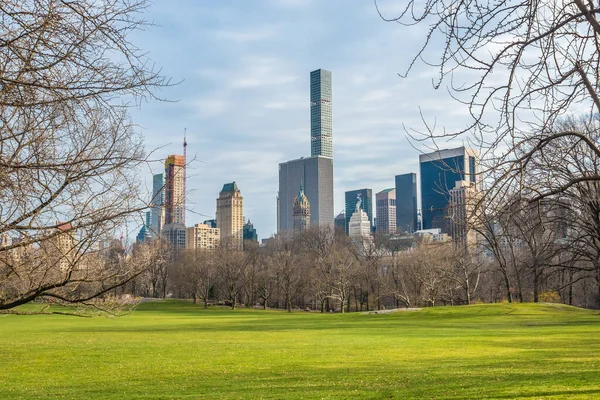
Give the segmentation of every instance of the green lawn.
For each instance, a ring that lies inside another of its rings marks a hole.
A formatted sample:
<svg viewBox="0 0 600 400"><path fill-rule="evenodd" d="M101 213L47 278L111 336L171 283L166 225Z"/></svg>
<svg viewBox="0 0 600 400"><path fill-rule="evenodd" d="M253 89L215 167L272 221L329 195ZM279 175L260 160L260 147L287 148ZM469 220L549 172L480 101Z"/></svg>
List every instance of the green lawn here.
<svg viewBox="0 0 600 400"><path fill-rule="evenodd" d="M278 311L205 309L183 302L142 303L134 313L120 318L82 318L63 316L0 316L0 399L169 399L302 398L306 399L337 398L399 399L448 398L454 399L511 398L600 398L600 316L597 311L587 311L560 305L484 305L434 308L386 315L287 313Z"/></svg>

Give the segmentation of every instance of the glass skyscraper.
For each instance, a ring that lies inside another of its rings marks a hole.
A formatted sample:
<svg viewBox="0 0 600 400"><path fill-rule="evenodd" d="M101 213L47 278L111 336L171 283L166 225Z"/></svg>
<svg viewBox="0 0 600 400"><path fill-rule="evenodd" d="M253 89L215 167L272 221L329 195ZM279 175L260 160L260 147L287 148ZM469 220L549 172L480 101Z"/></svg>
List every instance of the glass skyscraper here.
<svg viewBox="0 0 600 400"><path fill-rule="evenodd" d="M310 105L311 127L311 157L318 156L333 158L332 141L332 87L331 72L323 69L318 69L310 73Z"/></svg>
<svg viewBox="0 0 600 400"><path fill-rule="evenodd" d="M420 155L420 170L423 229L440 228L443 233L449 233L447 221L447 211L450 199L450 192L455 186L458 181L469 181L477 185L479 184L478 167L478 156L473 150L463 147L443 150Z"/></svg>
<svg viewBox="0 0 600 400"><path fill-rule="evenodd" d="M404 232L412 233L418 229L417 214L417 180L415 172L395 176L396 208L395 220L397 231L401 233Z"/></svg>

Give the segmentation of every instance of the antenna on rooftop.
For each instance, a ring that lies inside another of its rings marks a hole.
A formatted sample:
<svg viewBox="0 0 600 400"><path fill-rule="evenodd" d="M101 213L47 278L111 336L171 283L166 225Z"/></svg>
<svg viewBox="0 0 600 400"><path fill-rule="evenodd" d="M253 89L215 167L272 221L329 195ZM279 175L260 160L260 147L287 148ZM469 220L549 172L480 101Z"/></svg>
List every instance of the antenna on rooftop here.
<svg viewBox="0 0 600 400"><path fill-rule="evenodd" d="M186 203L186 180L187 158L187 142L186 138L187 134L187 128L184 128L183 152L184 159L183 166L183 211L182 209L183 215L182 217L183 223L185 225Z"/></svg>

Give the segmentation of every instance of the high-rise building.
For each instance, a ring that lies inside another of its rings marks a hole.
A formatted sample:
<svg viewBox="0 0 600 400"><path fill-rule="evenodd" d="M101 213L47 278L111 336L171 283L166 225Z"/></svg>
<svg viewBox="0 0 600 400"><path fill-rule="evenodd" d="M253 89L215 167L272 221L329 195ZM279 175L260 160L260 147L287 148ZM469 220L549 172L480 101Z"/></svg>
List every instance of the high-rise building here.
<svg viewBox="0 0 600 400"><path fill-rule="evenodd" d="M145 219L144 223L137 236L136 237L136 242L138 242L142 243L151 240L154 236L151 227L152 211L149 211L145 213Z"/></svg>
<svg viewBox="0 0 600 400"><path fill-rule="evenodd" d="M476 223L476 217L475 212L479 202L481 193L477 189L475 183L468 181L457 181L453 189L450 190L450 198L448 212L449 234L457 245L467 248L472 248L477 242L477 232L474 228Z"/></svg>
<svg viewBox="0 0 600 400"><path fill-rule="evenodd" d="M358 241L363 240L367 238L371 238L371 223L369 220L367 213L358 206L357 206L350 219L349 220L349 237L354 241Z"/></svg>
<svg viewBox="0 0 600 400"><path fill-rule="evenodd" d="M310 204L304 192L302 184L298 195L294 200L293 211L294 231L304 231L310 228Z"/></svg>
<svg viewBox="0 0 600 400"><path fill-rule="evenodd" d="M253 224L252 224L249 219L248 221L243 227L243 239L245 243L247 241L258 242L258 238L257 231Z"/></svg>
<svg viewBox="0 0 600 400"><path fill-rule="evenodd" d="M389 189L386 189L376 194L376 218L377 224L376 229L377 233L384 234L391 234L396 233L396 191L393 187Z"/></svg>
<svg viewBox="0 0 600 400"><path fill-rule="evenodd" d="M311 129L311 157L320 156L333 158L332 139L332 81L331 72L323 69L319 69L314 71L310 72L310 107Z"/></svg>
<svg viewBox="0 0 600 400"><path fill-rule="evenodd" d="M336 235L338 232L344 235L346 234L346 221L345 210L342 210L335 218L334 223Z"/></svg>
<svg viewBox="0 0 600 400"><path fill-rule="evenodd" d="M304 184L304 190L311 207L310 226L333 226L333 160L332 137L332 105L331 72L321 69L310 72L310 116L311 144L311 157L305 159L304 157L279 164L279 190L277 200L277 232L290 231L294 229L293 204L299 185Z"/></svg>
<svg viewBox="0 0 600 400"><path fill-rule="evenodd" d="M151 216L150 229L152 237L159 237L165 217L164 198L164 173L153 175L153 185L151 205Z"/></svg>
<svg viewBox="0 0 600 400"><path fill-rule="evenodd" d="M206 220L202 222L203 224L207 225L212 228L216 228L217 226L216 219L209 219L211 220Z"/></svg>
<svg viewBox="0 0 600 400"><path fill-rule="evenodd" d="M419 229L417 215L417 179L415 173L408 173L395 176L396 208L396 231L400 233L405 232L412 233Z"/></svg>
<svg viewBox="0 0 600 400"><path fill-rule="evenodd" d="M173 223L164 225L161 231L161 236L172 246L173 254L172 254L175 259L180 256L180 250L185 249L186 247L186 228L184 224L178 223Z"/></svg>
<svg viewBox="0 0 600 400"><path fill-rule="evenodd" d="M356 205L359 204L361 209L367 214L369 222L369 226L372 227L373 223L372 193L372 189L359 189L345 192L345 201L346 229L346 234L349 235L349 229L350 219L355 211Z"/></svg>
<svg viewBox="0 0 600 400"><path fill-rule="evenodd" d="M325 157L317 156L318 157L303 158L279 164L279 184L278 207L279 211L278 232L289 231L294 229L293 209L294 199L297 194L298 187L303 184L305 194L311 207L310 226L326 226L333 227L333 159Z"/></svg>
<svg viewBox="0 0 600 400"><path fill-rule="evenodd" d="M184 155L170 155L165 159L164 192L164 207L165 213L164 222L160 230L161 236L167 240L171 245L174 251L173 258L179 258L179 249L184 249L186 245L185 209L186 171L186 149L187 145L185 135L183 145Z"/></svg>
<svg viewBox="0 0 600 400"><path fill-rule="evenodd" d="M188 227L186 230L186 249L214 249L219 246L220 236L220 232L218 228L213 228L205 224L197 224L192 227Z"/></svg>
<svg viewBox="0 0 600 400"><path fill-rule="evenodd" d="M185 157L180 155L169 155L165 161L165 178L164 193L165 215L165 225L176 223L185 225L185 168L186 166Z"/></svg>
<svg viewBox="0 0 600 400"><path fill-rule="evenodd" d="M447 210L450 198L450 191L455 185L457 181L468 181L473 183L477 189L479 185L478 156L474 150L463 147L442 150L420 155L420 170L423 229L440 228L443 233L448 233L449 229L447 221Z"/></svg>
<svg viewBox="0 0 600 400"><path fill-rule="evenodd" d="M234 182L225 184L222 189L217 200L217 228L220 229L221 242L225 243L233 248L241 250L243 247L243 228L244 224L243 207L243 198L237 184Z"/></svg>

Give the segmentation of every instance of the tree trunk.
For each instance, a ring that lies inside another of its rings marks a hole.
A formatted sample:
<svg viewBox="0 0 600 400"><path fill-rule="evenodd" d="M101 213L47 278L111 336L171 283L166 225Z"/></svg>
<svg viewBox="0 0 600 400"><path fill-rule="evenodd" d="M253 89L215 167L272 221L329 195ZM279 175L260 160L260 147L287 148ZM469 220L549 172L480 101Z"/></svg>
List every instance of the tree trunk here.
<svg viewBox="0 0 600 400"><path fill-rule="evenodd" d="M534 266L533 271L533 279L534 277L533 286L533 299L534 303L538 303L539 301L539 281L538 270L537 266Z"/></svg>
<svg viewBox="0 0 600 400"><path fill-rule="evenodd" d="M510 303L514 302L513 301L512 294L510 286L510 282L506 273L507 272L503 272L507 297L507 301Z"/></svg>

